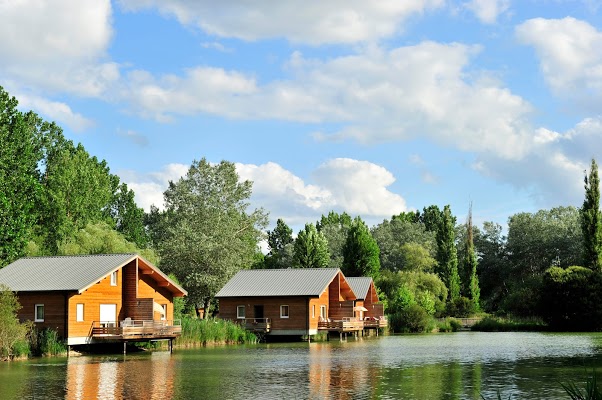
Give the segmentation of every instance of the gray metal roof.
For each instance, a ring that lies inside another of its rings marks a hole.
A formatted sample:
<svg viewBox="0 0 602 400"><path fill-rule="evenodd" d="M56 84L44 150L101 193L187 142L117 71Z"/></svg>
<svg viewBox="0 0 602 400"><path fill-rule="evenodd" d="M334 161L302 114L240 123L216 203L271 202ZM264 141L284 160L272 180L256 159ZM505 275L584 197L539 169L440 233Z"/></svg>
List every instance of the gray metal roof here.
<svg viewBox="0 0 602 400"><path fill-rule="evenodd" d="M336 268L310 268L306 269L271 269L249 270L241 270L217 293L216 297L247 297L270 296L319 296L328 286L340 270Z"/></svg>
<svg viewBox="0 0 602 400"><path fill-rule="evenodd" d="M0 269L0 284L6 285L13 291L81 291L100 280L137 257L137 254L112 254L107 255L62 256L52 257L36 257L22 258Z"/></svg>
<svg viewBox="0 0 602 400"><path fill-rule="evenodd" d="M346 281L347 280L352 290L356 295L358 299L363 300L365 299L371 284L373 278L367 277L346 277Z"/></svg>

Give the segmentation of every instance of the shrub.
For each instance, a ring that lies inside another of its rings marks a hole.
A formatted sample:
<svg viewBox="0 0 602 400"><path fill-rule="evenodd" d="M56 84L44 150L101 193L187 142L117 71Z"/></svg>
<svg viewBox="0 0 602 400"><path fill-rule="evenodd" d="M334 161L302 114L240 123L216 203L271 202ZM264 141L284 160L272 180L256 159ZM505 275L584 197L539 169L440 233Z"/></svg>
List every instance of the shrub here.
<svg viewBox="0 0 602 400"><path fill-rule="evenodd" d="M0 285L0 359L6 358L10 358L21 355L15 351L15 345L19 353L24 352L20 343L25 342L28 329L28 325L20 323L17 317L17 312L21 307L14 293L4 286Z"/></svg>
<svg viewBox="0 0 602 400"><path fill-rule="evenodd" d="M395 332L418 333L427 331L432 322L432 318L428 314L422 307L416 304L414 304L391 316L389 320L390 328Z"/></svg>
<svg viewBox="0 0 602 400"><path fill-rule="evenodd" d="M471 300L465 297L461 297L448 303L447 308L447 314L451 316L465 318L470 316L476 312L476 308L475 303Z"/></svg>
<svg viewBox="0 0 602 400"><path fill-rule="evenodd" d="M57 331L52 329L44 329L39 331L32 329L30 336L30 344L31 352L36 355L59 355L67 352L67 348L59 336Z"/></svg>

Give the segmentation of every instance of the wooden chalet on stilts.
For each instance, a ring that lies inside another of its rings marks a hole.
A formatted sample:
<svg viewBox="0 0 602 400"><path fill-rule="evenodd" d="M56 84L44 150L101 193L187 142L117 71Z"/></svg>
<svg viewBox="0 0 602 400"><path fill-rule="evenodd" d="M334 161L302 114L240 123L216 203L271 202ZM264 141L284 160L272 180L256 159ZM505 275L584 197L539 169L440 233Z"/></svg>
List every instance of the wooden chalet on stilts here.
<svg viewBox="0 0 602 400"><path fill-rule="evenodd" d="M384 311L384 305L380 303L373 279L370 277L347 277L348 282L357 297L354 309L355 317L363 322L364 330L375 330L378 335L378 328L386 328L388 324Z"/></svg>
<svg viewBox="0 0 602 400"><path fill-rule="evenodd" d="M299 336L310 337L320 331L338 332L341 336L350 332L356 334L364 329L364 321L357 317L354 310L357 297L348 280L339 269L326 268L316 269L278 269L244 270L238 272L216 295L219 301L219 317L240 323L247 329L267 335ZM369 301L375 300L371 296Z"/></svg>
<svg viewBox="0 0 602 400"><path fill-rule="evenodd" d="M124 342L130 342L156 340L169 340L171 349L172 340L181 334L181 322L174 319L173 302L174 297L186 296L187 292L152 264L136 254L114 254L110 255L96 255L22 258L0 269L0 283L15 292L22 307L18 314L19 319L33 321L37 329L50 328L56 330L69 346L107 342Z"/></svg>

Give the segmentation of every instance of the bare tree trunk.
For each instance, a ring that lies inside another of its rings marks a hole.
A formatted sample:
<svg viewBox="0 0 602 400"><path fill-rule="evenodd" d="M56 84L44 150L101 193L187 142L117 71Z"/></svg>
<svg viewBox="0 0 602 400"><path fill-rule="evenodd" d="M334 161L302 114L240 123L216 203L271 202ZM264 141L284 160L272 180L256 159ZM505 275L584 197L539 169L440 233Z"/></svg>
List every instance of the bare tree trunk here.
<svg viewBox="0 0 602 400"><path fill-rule="evenodd" d="M205 306L204 311L204 319L208 319L209 315L209 312L211 304L211 299L209 298L207 298L204 303Z"/></svg>

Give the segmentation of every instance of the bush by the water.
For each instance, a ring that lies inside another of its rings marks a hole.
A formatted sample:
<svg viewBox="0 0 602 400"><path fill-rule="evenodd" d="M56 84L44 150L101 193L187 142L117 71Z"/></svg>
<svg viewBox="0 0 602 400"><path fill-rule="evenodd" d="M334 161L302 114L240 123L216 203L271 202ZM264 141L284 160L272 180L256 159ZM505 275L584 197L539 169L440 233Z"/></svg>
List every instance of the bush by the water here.
<svg viewBox="0 0 602 400"><path fill-rule="evenodd" d="M27 339L27 335L30 329L30 325L20 323L17 317L17 312L21 307L16 296L7 287L0 285L0 360L29 355L29 347Z"/></svg>
<svg viewBox="0 0 602 400"><path fill-rule="evenodd" d="M204 345L214 343L256 343L258 339L254 334L246 330L236 323L216 318L204 319L200 319L184 316L182 319L182 334L176 341L176 345L189 346Z"/></svg>
<svg viewBox="0 0 602 400"><path fill-rule="evenodd" d="M39 331L35 329L31 329L29 342L31 354L45 356L63 354L67 352L67 348L62 340L59 336L57 331L52 329L44 329Z"/></svg>
<svg viewBox="0 0 602 400"><path fill-rule="evenodd" d="M480 321L474 324L471 328L472 331L491 332L525 331L538 331L547 330L547 326L540 318L506 318L487 316Z"/></svg>
<svg viewBox="0 0 602 400"><path fill-rule="evenodd" d="M544 319L553 330L574 331L597 331L602 329L602 304L600 300L602 293L602 273L578 266L572 266L565 269L558 267L549 268L544 275L544 285L541 308Z"/></svg>
<svg viewBox="0 0 602 400"><path fill-rule="evenodd" d="M437 322L437 330L440 332L457 332L462 326L462 324L457 319L450 317L449 317Z"/></svg>
<svg viewBox="0 0 602 400"><path fill-rule="evenodd" d="M464 318L468 317L472 315L476 312L476 307L475 303L471 300L465 297L461 297L452 301L447 304L446 313L450 316Z"/></svg>
<svg viewBox="0 0 602 400"><path fill-rule="evenodd" d="M433 320L424 308L416 304L413 304L390 316L389 321L389 327L393 332L400 333L398 332L407 333L420 333L429 331L433 324Z"/></svg>

